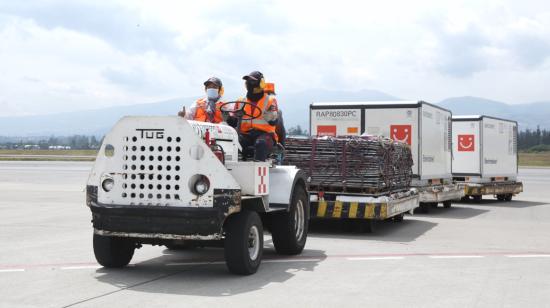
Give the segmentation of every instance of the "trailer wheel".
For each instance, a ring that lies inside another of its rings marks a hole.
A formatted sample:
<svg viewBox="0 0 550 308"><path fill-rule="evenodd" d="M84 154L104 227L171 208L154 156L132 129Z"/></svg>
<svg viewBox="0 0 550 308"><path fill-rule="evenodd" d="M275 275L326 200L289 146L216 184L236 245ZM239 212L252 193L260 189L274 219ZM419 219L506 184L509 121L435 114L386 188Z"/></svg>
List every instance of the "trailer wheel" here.
<svg viewBox="0 0 550 308"><path fill-rule="evenodd" d="M508 202L512 201L513 195L514 194L507 194L504 196L504 200Z"/></svg>
<svg viewBox="0 0 550 308"><path fill-rule="evenodd" d="M422 213L429 213L430 211L431 206L430 203L425 202L421 202L419 206L419 212Z"/></svg>
<svg viewBox="0 0 550 308"><path fill-rule="evenodd" d="M225 231L224 252L226 264L230 272L241 275L249 275L256 272L260 265L263 253L263 229L260 217L256 212L245 211L240 213L234 214L228 217L225 226Z"/></svg>
<svg viewBox="0 0 550 308"><path fill-rule="evenodd" d="M376 233L377 221L373 219L367 219L365 220L359 220L360 224L359 226L360 230L360 232L367 233Z"/></svg>
<svg viewBox="0 0 550 308"><path fill-rule="evenodd" d="M93 240L93 246L95 258L100 265L109 268L121 268L129 264L133 256L136 245L133 241L127 238L103 236L94 233Z"/></svg>
<svg viewBox="0 0 550 308"><path fill-rule="evenodd" d="M282 254L292 255L301 253L306 243L309 224L309 204L305 190L301 185L295 187L288 213L284 212L273 213L271 219L271 227L273 242L277 253Z"/></svg>
<svg viewBox="0 0 550 308"><path fill-rule="evenodd" d="M472 197L474 202L477 203L481 203L482 199L482 195L475 195L473 196Z"/></svg>
<svg viewBox="0 0 550 308"><path fill-rule="evenodd" d="M402 222L404 219L405 213L401 213L393 217L393 221L396 222Z"/></svg>
<svg viewBox="0 0 550 308"><path fill-rule="evenodd" d="M496 194L496 199L499 201L504 201L505 199L505 195L499 194L497 196Z"/></svg>
<svg viewBox="0 0 550 308"><path fill-rule="evenodd" d="M445 201L443 203L443 207L446 208L451 208L452 204L452 201L450 200Z"/></svg>

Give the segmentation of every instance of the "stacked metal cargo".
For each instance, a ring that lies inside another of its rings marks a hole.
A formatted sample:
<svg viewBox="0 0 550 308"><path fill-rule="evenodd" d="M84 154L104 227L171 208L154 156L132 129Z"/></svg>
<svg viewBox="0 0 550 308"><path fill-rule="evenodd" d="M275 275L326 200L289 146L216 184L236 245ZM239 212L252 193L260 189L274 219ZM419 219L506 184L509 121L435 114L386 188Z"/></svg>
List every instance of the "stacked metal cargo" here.
<svg viewBox="0 0 550 308"><path fill-rule="evenodd" d="M343 137L287 138L286 145L285 164L294 165L306 172L309 178L310 190L332 192L349 192L373 195L399 191L408 190L412 175L412 157L410 149L406 144L393 141L389 139L371 136L365 137L350 136Z"/></svg>

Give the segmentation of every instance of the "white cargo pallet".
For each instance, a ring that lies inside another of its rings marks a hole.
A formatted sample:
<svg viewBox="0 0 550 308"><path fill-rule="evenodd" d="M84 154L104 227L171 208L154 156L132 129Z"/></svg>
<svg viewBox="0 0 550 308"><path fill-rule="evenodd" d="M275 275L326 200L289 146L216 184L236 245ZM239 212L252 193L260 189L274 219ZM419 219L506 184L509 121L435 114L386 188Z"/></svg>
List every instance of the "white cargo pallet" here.
<svg viewBox="0 0 550 308"><path fill-rule="evenodd" d="M479 115L473 116L454 116L452 121L453 125L453 176L457 181L472 183L513 182L517 180L518 165L517 146L517 122L514 121Z"/></svg>

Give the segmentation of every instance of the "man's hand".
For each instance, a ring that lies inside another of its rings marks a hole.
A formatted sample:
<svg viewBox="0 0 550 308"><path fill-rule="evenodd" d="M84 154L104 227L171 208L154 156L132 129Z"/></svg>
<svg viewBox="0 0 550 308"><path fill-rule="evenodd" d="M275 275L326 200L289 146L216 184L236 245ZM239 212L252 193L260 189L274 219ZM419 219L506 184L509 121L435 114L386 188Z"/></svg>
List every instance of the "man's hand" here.
<svg viewBox="0 0 550 308"><path fill-rule="evenodd" d="M178 112L178 116L182 117L183 118L185 117L186 113L185 107L182 107L182 110Z"/></svg>

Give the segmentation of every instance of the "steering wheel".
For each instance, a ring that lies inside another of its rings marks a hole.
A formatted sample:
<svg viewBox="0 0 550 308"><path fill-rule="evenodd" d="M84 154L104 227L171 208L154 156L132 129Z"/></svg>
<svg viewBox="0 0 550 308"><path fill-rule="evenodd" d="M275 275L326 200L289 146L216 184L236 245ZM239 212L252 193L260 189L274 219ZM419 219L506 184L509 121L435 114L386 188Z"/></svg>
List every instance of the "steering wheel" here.
<svg viewBox="0 0 550 308"><path fill-rule="evenodd" d="M246 116L249 118L246 120L252 119L256 119L262 116L262 110L255 104L249 103L251 102L239 101L230 101L232 102L227 102L222 104L219 108L221 112L227 114L232 112L234 116L238 118L243 118L241 117ZM250 105L252 108L252 114L248 114L245 110L245 105ZM227 108L225 107L229 105L233 105L234 106L239 105L238 109L232 108L234 109Z"/></svg>

